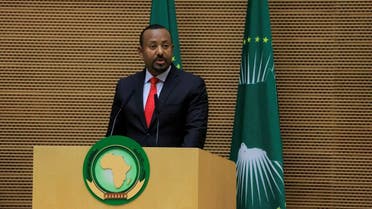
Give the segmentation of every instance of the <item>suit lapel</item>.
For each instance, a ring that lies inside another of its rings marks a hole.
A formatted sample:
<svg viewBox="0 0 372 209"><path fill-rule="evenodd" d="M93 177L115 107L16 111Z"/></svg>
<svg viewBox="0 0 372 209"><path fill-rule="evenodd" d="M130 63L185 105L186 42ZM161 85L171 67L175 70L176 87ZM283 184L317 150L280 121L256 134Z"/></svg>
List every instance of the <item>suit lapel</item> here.
<svg viewBox="0 0 372 209"><path fill-rule="evenodd" d="M167 100L170 94L175 88L179 83L178 81L179 77L178 79L179 74L173 65L164 83L161 93L160 92L159 102L160 110L162 104L166 103Z"/></svg>
<svg viewBox="0 0 372 209"><path fill-rule="evenodd" d="M154 121L155 123L158 119L158 115L163 109L164 104L166 104L168 98L178 84L179 83L178 80L179 79L177 69L172 65L171 69L163 85L161 92L159 96L158 104L158 110L154 110L157 111L158 111L158 113L154 112L150 125L150 127L154 125Z"/></svg>
<svg viewBox="0 0 372 209"><path fill-rule="evenodd" d="M143 102L143 91L145 75L145 70L143 70L143 71L137 74L137 76L135 76L135 79L133 85L136 87L134 87L136 90L136 94L135 92L137 107L139 108L136 108L137 112L136 114L140 116L141 125L144 127L147 127L145 119Z"/></svg>

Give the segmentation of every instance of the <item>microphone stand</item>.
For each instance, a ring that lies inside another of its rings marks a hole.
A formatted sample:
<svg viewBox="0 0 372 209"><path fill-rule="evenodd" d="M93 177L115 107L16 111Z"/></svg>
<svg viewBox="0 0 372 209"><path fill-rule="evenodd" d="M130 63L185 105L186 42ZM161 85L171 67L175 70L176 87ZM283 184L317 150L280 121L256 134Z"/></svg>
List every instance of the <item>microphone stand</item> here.
<svg viewBox="0 0 372 209"><path fill-rule="evenodd" d="M159 135L159 129L160 117L159 104L159 100L157 94L154 95L155 110L157 118L156 130L156 134L155 137L156 143L154 144L158 145Z"/></svg>

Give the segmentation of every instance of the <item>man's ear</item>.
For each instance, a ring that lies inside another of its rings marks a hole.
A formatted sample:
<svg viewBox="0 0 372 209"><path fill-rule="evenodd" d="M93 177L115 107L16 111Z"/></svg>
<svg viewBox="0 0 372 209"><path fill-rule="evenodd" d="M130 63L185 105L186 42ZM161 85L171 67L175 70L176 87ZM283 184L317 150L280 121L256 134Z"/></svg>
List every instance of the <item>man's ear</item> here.
<svg viewBox="0 0 372 209"><path fill-rule="evenodd" d="M139 55L142 60L143 58L143 48L142 47L138 47L138 49L137 50Z"/></svg>

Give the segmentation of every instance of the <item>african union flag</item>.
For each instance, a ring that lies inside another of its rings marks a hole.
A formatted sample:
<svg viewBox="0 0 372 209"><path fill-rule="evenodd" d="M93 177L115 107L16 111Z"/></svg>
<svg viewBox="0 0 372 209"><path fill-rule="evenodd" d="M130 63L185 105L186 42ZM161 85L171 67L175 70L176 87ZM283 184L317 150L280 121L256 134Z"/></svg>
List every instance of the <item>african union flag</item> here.
<svg viewBox="0 0 372 209"><path fill-rule="evenodd" d="M282 148L275 77L269 9L267 0L249 0L247 10L240 71L240 75L232 140L230 158L236 162L237 170L237 209L286 209L283 171Z"/></svg>

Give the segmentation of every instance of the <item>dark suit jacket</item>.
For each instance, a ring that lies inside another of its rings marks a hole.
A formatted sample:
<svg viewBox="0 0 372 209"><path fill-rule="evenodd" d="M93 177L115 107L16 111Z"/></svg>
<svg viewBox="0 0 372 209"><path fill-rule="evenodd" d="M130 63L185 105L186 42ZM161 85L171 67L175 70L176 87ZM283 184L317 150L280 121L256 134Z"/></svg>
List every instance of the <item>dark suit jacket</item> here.
<svg viewBox="0 0 372 209"><path fill-rule="evenodd" d="M145 70L119 80L117 86L112 108L108 130L106 136L115 135L121 135L129 137L135 140L143 146L180 147L196 147L203 148L206 136L208 115L208 99L205 82L199 77L187 72L177 69L172 65L171 69L165 81L156 106L149 129L147 128L145 120L143 102L143 90L145 75Z"/></svg>

